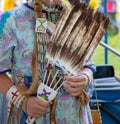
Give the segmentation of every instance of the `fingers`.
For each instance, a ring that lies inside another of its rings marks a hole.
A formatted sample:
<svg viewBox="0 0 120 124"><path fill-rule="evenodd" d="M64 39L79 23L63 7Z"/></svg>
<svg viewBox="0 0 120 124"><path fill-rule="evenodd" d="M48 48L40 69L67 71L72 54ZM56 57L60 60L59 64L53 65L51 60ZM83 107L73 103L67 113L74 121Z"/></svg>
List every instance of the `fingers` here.
<svg viewBox="0 0 120 124"><path fill-rule="evenodd" d="M81 95L81 93L87 85L88 84L88 80L86 76L84 75L80 75L78 76L65 76L65 81L64 79L65 85L64 86L67 91L73 96L78 96L80 93Z"/></svg>
<svg viewBox="0 0 120 124"><path fill-rule="evenodd" d="M66 88L65 89L73 96L78 96L78 95L82 93L80 92L82 92L84 88L82 87L72 87L68 85L64 87Z"/></svg>
<svg viewBox="0 0 120 124"><path fill-rule="evenodd" d="M72 87L76 87L77 88L82 87L86 87L86 81L73 82L69 81L65 81L66 84Z"/></svg>
<svg viewBox="0 0 120 124"><path fill-rule="evenodd" d="M44 107L36 105L34 105L33 109L35 110L29 114L32 118L33 117L37 118L44 115L47 111L48 110Z"/></svg>
<svg viewBox="0 0 120 124"><path fill-rule="evenodd" d="M30 113L29 114L30 117L33 117L37 118L45 114L46 113L46 109L45 108L41 108L36 106L34 106L34 111Z"/></svg>
<svg viewBox="0 0 120 124"><path fill-rule="evenodd" d="M71 92L76 93L74 92L78 92L84 89L84 87L72 87L69 85L65 86L65 88Z"/></svg>
<svg viewBox="0 0 120 124"><path fill-rule="evenodd" d="M84 81L86 79L82 76L84 75L81 75L77 76L65 76L65 81L78 82Z"/></svg>
<svg viewBox="0 0 120 124"><path fill-rule="evenodd" d="M49 107L50 103L41 99L36 98L36 103L38 103L38 105L46 108Z"/></svg>
<svg viewBox="0 0 120 124"><path fill-rule="evenodd" d="M86 87L86 86L88 82L88 78L84 75L79 75L81 76L66 76L64 82L71 86L72 87L82 87L80 86Z"/></svg>
<svg viewBox="0 0 120 124"><path fill-rule="evenodd" d="M30 97L27 104L27 113L29 116L37 118L44 115L48 109L48 108L50 105L50 103L37 98L38 97Z"/></svg>

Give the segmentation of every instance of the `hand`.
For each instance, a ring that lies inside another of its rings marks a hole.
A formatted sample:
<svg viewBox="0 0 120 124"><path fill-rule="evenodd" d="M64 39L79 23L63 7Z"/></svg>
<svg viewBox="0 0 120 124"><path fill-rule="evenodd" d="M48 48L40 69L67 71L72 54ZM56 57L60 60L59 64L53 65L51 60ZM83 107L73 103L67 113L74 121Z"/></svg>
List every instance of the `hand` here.
<svg viewBox="0 0 120 124"><path fill-rule="evenodd" d="M48 102L46 102L36 97L30 97L28 100L26 99L23 105L23 111L24 109L26 113L31 117L37 118L44 115L45 114L47 110L50 105L50 103Z"/></svg>
<svg viewBox="0 0 120 124"><path fill-rule="evenodd" d="M83 75L78 75L80 76L65 76L65 81L64 79L65 84L64 85L65 89L73 96L79 96L87 85L88 84L88 80L87 76Z"/></svg>
<svg viewBox="0 0 120 124"><path fill-rule="evenodd" d="M120 76L115 76L115 79L120 82Z"/></svg>

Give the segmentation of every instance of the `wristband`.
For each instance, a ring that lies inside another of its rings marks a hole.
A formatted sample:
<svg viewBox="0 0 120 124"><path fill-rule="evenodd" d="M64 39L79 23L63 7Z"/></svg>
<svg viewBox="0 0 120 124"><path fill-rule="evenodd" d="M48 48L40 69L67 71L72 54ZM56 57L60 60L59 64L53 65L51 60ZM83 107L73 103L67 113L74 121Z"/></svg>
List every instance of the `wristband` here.
<svg viewBox="0 0 120 124"><path fill-rule="evenodd" d="M88 79L86 89L88 87L91 81L90 74L86 71L84 71L79 74L84 75L88 78L86 79Z"/></svg>
<svg viewBox="0 0 120 124"><path fill-rule="evenodd" d="M26 96L21 94L18 90L16 86L13 86L7 91L6 96L7 100L11 103L15 105L17 108L21 108L24 100L26 97Z"/></svg>
<svg viewBox="0 0 120 124"><path fill-rule="evenodd" d="M6 96L7 100L11 102L12 102L20 95L20 91L19 93L16 86L13 86L7 91Z"/></svg>

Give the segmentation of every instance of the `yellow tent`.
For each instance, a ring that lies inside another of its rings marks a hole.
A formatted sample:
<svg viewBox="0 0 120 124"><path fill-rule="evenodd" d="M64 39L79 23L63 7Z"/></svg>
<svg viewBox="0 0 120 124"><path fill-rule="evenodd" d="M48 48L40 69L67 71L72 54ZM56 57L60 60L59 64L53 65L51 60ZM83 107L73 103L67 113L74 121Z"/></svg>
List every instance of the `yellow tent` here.
<svg viewBox="0 0 120 124"><path fill-rule="evenodd" d="M15 0L4 0L4 11L6 11L13 8L15 6L14 1Z"/></svg>

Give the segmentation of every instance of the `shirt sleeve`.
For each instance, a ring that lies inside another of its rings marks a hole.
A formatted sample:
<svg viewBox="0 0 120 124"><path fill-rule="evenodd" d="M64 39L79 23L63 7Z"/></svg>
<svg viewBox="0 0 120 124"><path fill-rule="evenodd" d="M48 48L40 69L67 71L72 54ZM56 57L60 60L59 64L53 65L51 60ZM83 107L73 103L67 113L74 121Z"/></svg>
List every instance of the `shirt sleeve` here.
<svg viewBox="0 0 120 124"><path fill-rule="evenodd" d="M93 75L96 71L96 64L90 59L86 64L84 67L89 68L93 73ZM86 88L85 89L85 90L89 96L91 98L93 94L94 90L94 84L92 83L94 83L92 79L88 87Z"/></svg>
<svg viewBox="0 0 120 124"><path fill-rule="evenodd" d="M95 63L91 60L89 60L84 67L91 69L93 73L96 72L96 67Z"/></svg>
<svg viewBox="0 0 120 124"><path fill-rule="evenodd" d="M14 48L16 45L16 38L14 33L11 27L12 27L12 24L10 19L11 15L11 13L9 12L5 12L2 16L0 22L0 73L5 72L8 70L10 71L12 67L13 59L13 52Z"/></svg>

